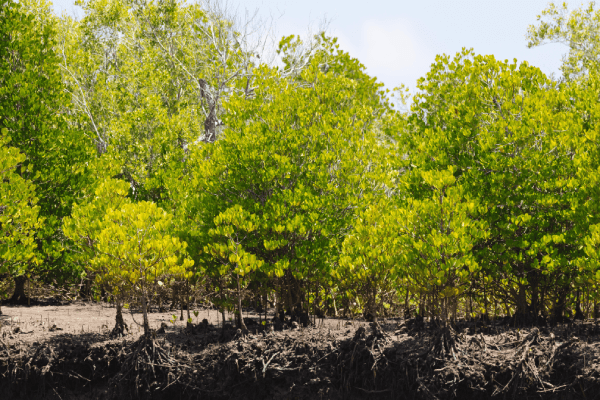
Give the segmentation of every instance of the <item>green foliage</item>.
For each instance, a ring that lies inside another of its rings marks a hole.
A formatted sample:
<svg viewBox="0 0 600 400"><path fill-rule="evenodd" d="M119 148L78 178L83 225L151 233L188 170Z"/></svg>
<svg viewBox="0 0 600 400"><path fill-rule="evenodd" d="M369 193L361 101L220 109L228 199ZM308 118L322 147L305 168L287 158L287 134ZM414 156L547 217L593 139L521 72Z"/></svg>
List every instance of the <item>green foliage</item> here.
<svg viewBox="0 0 600 400"><path fill-rule="evenodd" d="M247 235L253 232L257 227L257 217L245 211L239 206L233 206L217 216L214 221L216 227L208 232L213 240L209 245L205 246L204 252L211 255L213 259L217 260L223 267L219 269L219 275L226 275L228 266L231 272L236 275L244 276L261 267L263 262L254 255L246 252L243 248L242 244Z"/></svg>
<svg viewBox="0 0 600 400"><path fill-rule="evenodd" d="M84 263L96 255L96 245L98 242L100 234L104 228L104 218L109 209L118 209L131 202L127 196L131 188L128 183L120 180L110 179L106 179L101 182L93 193L93 196L83 200L80 204L75 204L71 215L63 220L63 230L65 235L74 242L74 251L78 252L81 256L80 261Z"/></svg>
<svg viewBox="0 0 600 400"><path fill-rule="evenodd" d="M470 287L473 276L481 269L472 251L478 241L486 239L489 235L486 222L482 220L477 220L478 208L476 202L465 195L463 187L457 185L452 168L446 171L424 171L420 173L425 185L430 187L431 195L423 200L408 199L406 206L400 209L398 218L404 246L400 250L404 275L414 292L431 296L441 308L441 316L444 321L448 318L450 302Z"/></svg>
<svg viewBox="0 0 600 400"><path fill-rule="evenodd" d="M529 49L547 43L561 43L569 47L569 53L563 57L563 63L560 68L566 80L576 80L587 75L592 70L598 71L598 61L600 54L600 38L598 34L600 27L600 11L595 9L595 3L591 2L587 5L569 12L567 2L559 6L551 2L537 17L538 25L529 25L527 36Z"/></svg>
<svg viewBox="0 0 600 400"><path fill-rule="evenodd" d="M80 132L68 126L61 110L68 105L69 100L63 89L59 67L59 59L53 49L55 30L54 19L49 18L48 3L31 1L17 3L10 1L0 4L0 126L10 140L11 145L18 149L26 158L19 164L16 172L24 179L34 184L38 200L39 214L43 221L37 233L37 243L45 269L64 265L61 260L64 255L62 237L60 231L61 219L69 214L76 195L85 183L86 169L85 163L89 158L88 143Z"/></svg>
<svg viewBox="0 0 600 400"><path fill-rule="evenodd" d="M537 308L540 292L550 293L551 287L568 286L576 271L569 261L580 256L581 228L575 221L580 221L585 210L578 206L580 197L576 162L573 157L572 130L577 127L563 87L555 87L539 70L524 63L519 64L497 61L491 56L474 56L470 51L464 51L451 61L448 57L439 57L427 77L418 83L422 92L416 96L410 123L416 134L405 143L410 154L405 165L426 170L439 170L455 165L454 175L470 196L478 201L492 235L475 246L474 252L486 275L502 283L502 289L518 306L518 312L526 313L526 298L533 296L533 306ZM421 197L419 181L413 181L411 185L413 194ZM483 280L474 289L484 291L489 280Z"/></svg>
<svg viewBox="0 0 600 400"><path fill-rule="evenodd" d="M388 148L379 142L373 125L387 110L379 92L380 85L364 73L364 67L332 45L327 56L331 66L325 73L321 66L322 57L316 55L294 83L284 78L277 71L263 66L254 71L257 88L254 97L234 94L226 105L225 129L222 139L211 145L200 145L192 149L189 162L192 178L182 192L185 216L194 222L186 238L193 248L209 250L203 263L207 270L219 271L224 266L213 256L243 250L243 254L250 254L263 261L258 269L253 260L248 266L237 267L240 272L257 268L263 277L302 280L306 278L327 279L334 272L336 259L345 234L357 210L366 206L371 199L383 193L383 182L391 178L385 168ZM242 247L227 247L216 235L230 240L235 232Z"/></svg>
<svg viewBox="0 0 600 400"><path fill-rule="evenodd" d="M207 280L212 300L223 308L237 303L236 321L243 328L242 301L248 290L276 295L288 311L309 305L369 313L374 317L394 309L391 299L404 297L405 308L417 301L445 323L466 298L485 314L489 304L504 303L505 313L560 316L584 291L586 301L598 301L600 238L600 181L598 39L599 14L592 5L570 12L551 3L528 33L530 48L549 41L569 44L570 51L561 68L566 79L558 83L527 63L503 61L465 49L454 57L438 55L426 76L420 79L410 112L395 111L380 83L366 73L364 66L323 33L304 40L295 35L282 38L276 51L283 64L277 68L262 63L247 31L238 31L234 19L207 3L200 5L175 1L87 0L79 2L86 14L81 20L52 16L45 0L30 0L0 5L0 127L5 130L0 147L3 240L0 244L0 272L22 273L26 265L67 263L70 275L88 274L110 290L117 301L118 317L125 294L140 296L144 310L156 286L176 280ZM402 85L393 94L405 107L410 96Z"/></svg>
<svg viewBox="0 0 600 400"><path fill-rule="evenodd" d="M116 297L122 297L126 292L131 292L141 300L144 314L144 325L145 333L149 332L147 316L147 302L158 282L173 278L187 279L191 277L189 270L193 263L185 254L186 243L170 235L172 217L154 203L142 201L138 203L125 203L118 209L108 209L103 219L103 230L97 235L96 256L91 260L90 269L96 276L96 283L107 283Z"/></svg>
<svg viewBox="0 0 600 400"><path fill-rule="evenodd" d="M180 174L187 147L197 141L214 141L219 131L223 100L240 79L246 75L250 58L239 43L244 37L233 30L232 23L225 16L205 8L199 4L176 1L161 1L139 2L127 0L110 1L102 0L86 0L78 2L86 14L79 21L65 15L60 19L59 44L62 56L61 71L74 104L71 108L73 123L82 126L87 137L95 143L98 151L106 161L108 177L116 175L132 184L134 199L161 202L167 200L163 185L164 175L172 168L175 174Z"/></svg>
<svg viewBox="0 0 600 400"><path fill-rule="evenodd" d="M169 235L171 216L153 203L147 202L126 203L119 209L109 209L103 219L104 229L98 234L97 253L91 265L94 270L99 271L104 278L98 279L114 279L119 280L127 285L136 285L137 289L145 293L149 284L160 280L166 276L189 277L187 270L193 263L185 257L185 243Z"/></svg>
<svg viewBox="0 0 600 400"><path fill-rule="evenodd" d="M398 219L399 214L392 201L382 199L379 203L373 204L359 214L353 225L353 229L344 240L339 261L339 266L334 275L340 282L340 286L353 296L362 299L362 303L366 304L367 312L374 316L378 316L378 307L377 296L382 292L394 290L399 279L399 274L403 274L401 234L399 228L401 223Z"/></svg>
<svg viewBox="0 0 600 400"><path fill-rule="evenodd" d="M17 169L25 160L25 156L19 152L16 148L8 146L8 139L2 135L0 139L0 274L8 273L12 275L19 275L23 274L27 264L39 262L39 256L34 238L42 223L38 216L39 208L34 185L29 181L24 179L16 173Z"/></svg>

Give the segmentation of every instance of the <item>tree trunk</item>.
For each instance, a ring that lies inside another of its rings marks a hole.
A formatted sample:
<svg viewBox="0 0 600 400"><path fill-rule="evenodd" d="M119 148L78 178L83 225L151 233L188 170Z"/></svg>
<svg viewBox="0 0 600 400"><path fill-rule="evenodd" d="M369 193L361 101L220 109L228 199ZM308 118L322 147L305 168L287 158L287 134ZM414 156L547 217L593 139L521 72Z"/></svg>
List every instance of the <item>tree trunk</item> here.
<svg viewBox="0 0 600 400"><path fill-rule="evenodd" d="M188 321L191 320L190 309L190 304L191 290L189 286L189 282L186 281L186 298L187 315ZM197 306L196 304L195 309Z"/></svg>
<svg viewBox="0 0 600 400"><path fill-rule="evenodd" d="M514 319L515 317L515 324L517 325L527 323L529 319L528 310L528 306L526 294L526 289L525 285L519 284L517 295L515 299L516 307L515 314Z"/></svg>
<svg viewBox="0 0 600 400"><path fill-rule="evenodd" d="M583 320L584 319L584 315L582 310L581 307L581 302L580 298L581 293L580 290L577 290L576 293L576 307L574 318L579 320Z"/></svg>
<svg viewBox="0 0 600 400"><path fill-rule="evenodd" d="M566 299L568 291L564 289L562 290L558 290L558 295L552 310L552 319L557 323L563 322L564 318L564 313L566 306Z"/></svg>
<svg viewBox="0 0 600 400"><path fill-rule="evenodd" d="M376 305L376 290L375 285L368 285L371 286L367 288L367 301L365 307L366 311L365 316L366 320L370 322L377 322L378 320Z"/></svg>
<svg viewBox="0 0 600 400"><path fill-rule="evenodd" d="M286 289L286 296L285 298L286 302L285 307L286 311L290 313L291 316L293 313L293 309L292 290L291 277L288 276L286 280L287 280Z"/></svg>
<svg viewBox="0 0 600 400"><path fill-rule="evenodd" d="M404 304L404 317L405 319L409 319L411 317L410 308L410 303L409 290L410 289L406 288L406 294Z"/></svg>
<svg viewBox="0 0 600 400"><path fill-rule="evenodd" d="M149 323L147 311L147 305L146 296L142 294L142 303L143 319L144 335L149 338L150 332Z"/></svg>
<svg viewBox="0 0 600 400"><path fill-rule="evenodd" d="M241 329L244 333L248 332L248 330L243 320L242 307L241 298L240 279L239 274L236 274L237 280L237 302L238 314L236 319L237 321L237 325L238 329Z"/></svg>
<svg viewBox="0 0 600 400"><path fill-rule="evenodd" d="M15 284L15 288L14 292L12 296L8 301L8 303L13 304L25 305L29 303L28 298L25 292L25 285L28 280L26 275L15 276L14 280Z"/></svg>
<svg viewBox="0 0 600 400"><path fill-rule="evenodd" d="M336 303L336 299L335 296L332 296L332 301L334 309L334 315L337 319L338 315L338 311Z"/></svg>
<svg viewBox="0 0 600 400"><path fill-rule="evenodd" d="M80 287L79 294L80 297L86 299L90 299L91 297L91 291L92 279L91 277L87 277L85 278L84 278Z"/></svg>
<svg viewBox="0 0 600 400"><path fill-rule="evenodd" d="M180 306L180 321L183 321L184 317L183 312L184 305L183 300L181 296L183 295L180 292L180 300L179 298Z"/></svg>
<svg viewBox="0 0 600 400"><path fill-rule="evenodd" d="M112 332L111 331L111 336L116 337L123 336L125 332L128 328L125 322L124 321L122 314L122 304L120 300L116 300L115 302L116 306L116 317L115 326Z"/></svg>
<svg viewBox="0 0 600 400"><path fill-rule="evenodd" d="M225 303L225 297L223 292L223 288L221 284L221 281L219 281L220 294L221 302L220 310L222 317L222 331L224 332L226 327L225 322L226 324L225 309L224 307Z"/></svg>
<svg viewBox="0 0 600 400"><path fill-rule="evenodd" d="M546 318L547 314L546 305L545 306L546 297L545 299L546 293L545 287L542 287L542 289L540 295L540 300L539 307L540 313L543 318Z"/></svg>
<svg viewBox="0 0 600 400"><path fill-rule="evenodd" d="M172 298L171 307L170 305L170 310L173 310L176 306L178 298L179 291L179 287L178 282L175 282L173 285Z"/></svg>

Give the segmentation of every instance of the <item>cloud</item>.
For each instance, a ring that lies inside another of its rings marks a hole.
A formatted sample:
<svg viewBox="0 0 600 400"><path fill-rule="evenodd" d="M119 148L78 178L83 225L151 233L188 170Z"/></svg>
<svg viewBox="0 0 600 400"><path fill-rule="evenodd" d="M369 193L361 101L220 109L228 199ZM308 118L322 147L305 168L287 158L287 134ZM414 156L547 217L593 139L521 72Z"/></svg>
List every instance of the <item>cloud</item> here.
<svg viewBox="0 0 600 400"><path fill-rule="evenodd" d="M366 53L365 62L371 68L379 70L385 70L389 72L399 72L414 68L415 64L419 63L416 41L410 31L400 24L383 24L379 21L369 20L362 25L362 32L363 50Z"/></svg>
<svg viewBox="0 0 600 400"><path fill-rule="evenodd" d="M435 53L428 48L424 39L409 21L401 19L382 20L378 19L368 19L362 23L359 29L352 37L339 31L334 34L338 36L341 47L362 62L366 67L369 74L376 76L389 87L404 83L410 86L414 86L417 79L429 69L429 65L434 61Z"/></svg>

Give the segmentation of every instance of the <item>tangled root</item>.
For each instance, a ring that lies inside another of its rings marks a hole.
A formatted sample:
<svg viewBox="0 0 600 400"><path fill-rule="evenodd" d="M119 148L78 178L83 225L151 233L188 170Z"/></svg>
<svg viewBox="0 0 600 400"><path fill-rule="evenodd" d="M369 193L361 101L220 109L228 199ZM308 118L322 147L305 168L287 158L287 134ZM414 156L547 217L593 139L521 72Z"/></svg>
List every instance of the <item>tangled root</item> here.
<svg viewBox="0 0 600 400"><path fill-rule="evenodd" d="M541 339L539 329L534 328L521 342L517 347L512 361L510 367L512 371L512 376L505 386L496 388L492 396L495 396L511 392L514 397L520 387L528 387L532 385L537 386L538 393L549 392L556 390L555 386L542 379L550 374L557 348L554 343L546 344ZM547 351L538 352L534 352L532 347L535 343ZM540 357L540 355L546 355L547 357Z"/></svg>
<svg viewBox="0 0 600 400"><path fill-rule="evenodd" d="M120 372L109 381L109 385L108 398L119 398L131 395L136 398L145 398L152 392L156 390L163 390L175 383L177 379L171 379L173 375L170 370L175 367L176 363L174 359L170 356L170 351L160 347L156 341L150 336L145 335L130 345L130 353L122 363ZM164 387L160 387L160 383L165 383Z"/></svg>

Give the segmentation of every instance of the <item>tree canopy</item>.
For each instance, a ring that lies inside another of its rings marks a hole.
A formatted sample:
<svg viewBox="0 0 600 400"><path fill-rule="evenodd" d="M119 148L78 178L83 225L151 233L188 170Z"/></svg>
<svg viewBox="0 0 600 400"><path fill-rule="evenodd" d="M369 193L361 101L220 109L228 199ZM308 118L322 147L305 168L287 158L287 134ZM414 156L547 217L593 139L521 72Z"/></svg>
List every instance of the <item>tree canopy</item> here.
<svg viewBox="0 0 600 400"><path fill-rule="evenodd" d="M406 316L417 313L448 327L456 317L512 316L517 324L600 312L598 293L600 240L598 114L599 83L596 5L569 11L551 3L528 32L529 47L557 40L570 46L557 81L526 62L503 60L464 49L455 55L438 55L419 82L408 111L398 112L387 89L324 31L310 37L287 36L269 48L270 42L216 3L188 3L176 1L82 0L83 18L52 15L45 0L3 3L0 21L0 159L3 167L0 257L2 272L53 269L69 279L86 278L91 292L108 294L117 305L117 333L123 333L121 310L127 298L137 299L144 312L166 291L186 297L193 286L222 311L235 308L237 326L245 332L244 307L275 308L280 319L287 312L307 323L307 312L366 316L373 319L403 310ZM400 101L408 99L403 87L399 87Z"/></svg>

